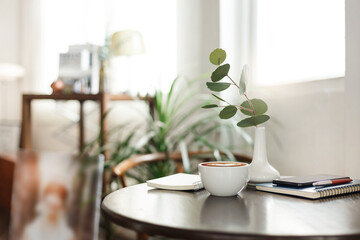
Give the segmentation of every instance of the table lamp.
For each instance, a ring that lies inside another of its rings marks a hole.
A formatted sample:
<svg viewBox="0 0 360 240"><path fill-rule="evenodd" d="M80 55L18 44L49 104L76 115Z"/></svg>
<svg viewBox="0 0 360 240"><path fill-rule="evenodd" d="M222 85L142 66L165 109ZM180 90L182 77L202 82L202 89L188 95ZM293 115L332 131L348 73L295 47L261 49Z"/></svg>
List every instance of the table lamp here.
<svg viewBox="0 0 360 240"><path fill-rule="evenodd" d="M110 53L111 55L116 56L132 56L140 54L145 53L145 49L143 39L141 35L138 31L131 30L127 30L125 31L119 31L114 33L111 38Z"/></svg>
<svg viewBox="0 0 360 240"><path fill-rule="evenodd" d="M145 53L144 41L140 32L132 30L122 30L124 31L119 31L112 34L111 38L111 42L109 45L109 57L122 56L128 56L128 57ZM104 77L105 73L104 69L105 65L104 61L105 59L101 60L100 78L100 82L99 91L102 92L104 91Z"/></svg>

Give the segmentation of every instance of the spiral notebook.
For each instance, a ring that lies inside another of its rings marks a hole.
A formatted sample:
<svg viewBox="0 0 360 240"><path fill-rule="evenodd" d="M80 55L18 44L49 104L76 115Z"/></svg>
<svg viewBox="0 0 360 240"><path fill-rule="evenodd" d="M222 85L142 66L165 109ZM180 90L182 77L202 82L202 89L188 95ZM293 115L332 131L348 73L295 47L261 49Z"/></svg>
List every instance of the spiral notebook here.
<svg viewBox="0 0 360 240"><path fill-rule="evenodd" d="M281 186L271 183L265 183L257 184L256 187L257 190L275 193L306 198L313 199L318 199L327 197L340 195L358 192L360 192L360 180L354 180L351 182L346 184L330 186L326 187L314 187L298 188Z"/></svg>

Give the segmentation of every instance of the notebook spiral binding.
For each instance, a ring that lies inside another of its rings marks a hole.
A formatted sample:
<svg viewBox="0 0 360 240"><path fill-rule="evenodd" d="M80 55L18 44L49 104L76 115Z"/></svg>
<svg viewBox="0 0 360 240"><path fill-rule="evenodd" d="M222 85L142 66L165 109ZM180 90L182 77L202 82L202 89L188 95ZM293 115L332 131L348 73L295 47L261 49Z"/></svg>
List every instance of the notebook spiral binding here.
<svg viewBox="0 0 360 240"><path fill-rule="evenodd" d="M360 184L356 184L358 185L341 186L337 187L333 187L329 189L317 190L320 194L321 199L323 197L325 197L341 195L349 193L351 193L355 192L360 191Z"/></svg>

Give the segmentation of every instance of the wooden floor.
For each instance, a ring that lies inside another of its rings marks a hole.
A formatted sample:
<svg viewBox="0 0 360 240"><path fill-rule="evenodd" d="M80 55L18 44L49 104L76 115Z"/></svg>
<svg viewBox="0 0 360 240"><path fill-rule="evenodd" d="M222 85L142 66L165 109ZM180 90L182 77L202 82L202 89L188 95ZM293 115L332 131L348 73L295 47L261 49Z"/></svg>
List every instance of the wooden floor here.
<svg viewBox="0 0 360 240"><path fill-rule="evenodd" d="M1 208L0 209L0 240L7 240L8 238L8 234L10 218L10 214L8 210Z"/></svg>

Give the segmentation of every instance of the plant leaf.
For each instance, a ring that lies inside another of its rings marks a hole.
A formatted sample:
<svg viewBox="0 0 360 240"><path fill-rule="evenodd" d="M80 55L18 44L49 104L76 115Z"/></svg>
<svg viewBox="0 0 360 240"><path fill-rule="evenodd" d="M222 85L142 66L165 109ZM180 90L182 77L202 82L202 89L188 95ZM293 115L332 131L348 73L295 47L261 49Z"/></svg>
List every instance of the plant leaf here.
<svg viewBox="0 0 360 240"><path fill-rule="evenodd" d="M267 105L263 100L259 99L252 99L250 100L254 107L255 111L255 115L252 114L254 113L241 109L241 111L242 113L249 116L256 116L264 114L268 109ZM248 101L244 101L241 105L242 107L251 109L251 107Z"/></svg>
<svg viewBox="0 0 360 240"><path fill-rule="evenodd" d="M237 124L238 127L245 127L256 126L265 122L271 118L267 115L259 115L257 116L253 116L242 120L238 123Z"/></svg>
<svg viewBox="0 0 360 240"><path fill-rule="evenodd" d="M226 102L225 100L219 97L214 94L212 94L214 97L221 101Z"/></svg>
<svg viewBox="0 0 360 240"><path fill-rule="evenodd" d="M234 106L233 106L229 105L231 106L226 106L219 114L220 118L223 119L228 119L232 117L236 114L237 110L238 109Z"/></svg>
<svg viewBox="0 0 360 240"><path fill-rule="evenodd" d="M207 82L206 84L209 89L213 91L219 92L224 90L228 88L231 84L229 83L221 83Z"/></svg>
<svg viewBox="0 0 360 240"><path fill-rule="evenodd" d="M202 108L206 108L204 109L211 108L215 108L219 106L216 104L209 104L207 105L202 106Z"/></svg>
<svg viewBox="0 0 360 240"><path fill-rule="evenodd" d="M177 85L176 85L178 81L180 78L178 75L173 81L171 85L170 90L167 96L166 107L165 106L166 111L168 111L170 103L171 103L174 89Z"/></svg>
<svg viewBox="0 0 360 240"><path fill-rule="evenodd" d="M246 93L247 76L247 67L245 64L244 67L243 67L240 79L239 86L239 91L240 95L244 95L245 91Z"/></svg>
<svg viewBox="0 0 360 240"><path fill-rule="evenodd" d="M230 67L230 65L229 64L225 64L220 66L212 73L211 78L211 80L214 82L220 81L223 78L228 74Z"/></svg>
<svg viewBox="0 0 360 240"><path fill-rule="evenodd" d="M219 48L218 48L211 52L211 53L209 57L210 62L215 65L219 65L223 63L225 61L226 57L226 53L223 49Z"/></svg>

